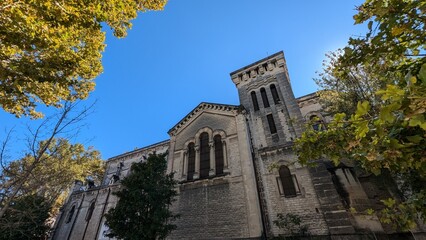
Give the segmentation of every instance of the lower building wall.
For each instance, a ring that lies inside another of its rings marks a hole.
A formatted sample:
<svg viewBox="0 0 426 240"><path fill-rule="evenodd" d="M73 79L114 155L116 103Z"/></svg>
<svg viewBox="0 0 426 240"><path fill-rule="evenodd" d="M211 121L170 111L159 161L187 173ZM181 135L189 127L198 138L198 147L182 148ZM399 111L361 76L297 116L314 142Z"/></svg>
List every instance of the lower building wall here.
<svg viewBox="0 0 426 240"><path fill-rule="evenodd" d="M272 235L276 236L289 234L286 230L278 228L274 223L277 219L277 214L292 214L297 216L302 220L302 225L306 225L309 233L313 235L321 235L328 234L328 228L323 216L320 203L317 197L308 168L299 166L295 164L296 156L289 150L280 149L279 151L275 151L262 154L258 162L261 174L266 199L268 218ZM279 178L278 169L273 167L274 164L289 166L291 173L294 177L294 181L297 186L297 196L293 197L285 197L283 191Z"/></svg>
<svg viewBox="0 0 426 240"><path fill-rule="evenodd" d="M208 180L200 180L196 182L181 184L179 196L173 206L173 211L180 214L180 218L176 221L177 229L170 235L169 239L216 239L245 238L249 237L248 203L246 199L242 177L221 177Z"/></svg>

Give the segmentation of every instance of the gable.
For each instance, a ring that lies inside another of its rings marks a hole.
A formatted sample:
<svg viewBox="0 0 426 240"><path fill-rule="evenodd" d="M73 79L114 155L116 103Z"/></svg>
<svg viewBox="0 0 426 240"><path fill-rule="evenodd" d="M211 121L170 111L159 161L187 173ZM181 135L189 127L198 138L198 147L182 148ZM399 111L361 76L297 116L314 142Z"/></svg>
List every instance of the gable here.
<svg viewBox="0 0 426 240"><path fill-rule="evenodd" d="M205 111L200 114L187 125L176 135L175 150L183 149L186 142L194 138L198 131L203 128L208 128L214 132L218 130L224 131L227 136L231 135L236 134L236 123L235 116L212 112Z"/></svg>

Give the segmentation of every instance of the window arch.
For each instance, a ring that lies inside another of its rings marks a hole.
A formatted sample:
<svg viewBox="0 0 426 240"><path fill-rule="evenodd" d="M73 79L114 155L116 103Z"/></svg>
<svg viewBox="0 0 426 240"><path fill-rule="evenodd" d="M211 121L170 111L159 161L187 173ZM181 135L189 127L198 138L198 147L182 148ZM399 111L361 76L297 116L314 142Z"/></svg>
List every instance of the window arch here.
<svg viewBox="0 0 426 240"><path fill-rule="evenodd" d="M316 115L312 115L311 117L310 115L310 121L312 128L316 131L322 131L326 128L325 127L324 123L320 117Z"/></svg>
<svg viewBox="0 0 426 240"><path fill-rule="evenodd" d="M266 108L270 107L270 106L267 96L265 88L261 88L260 91L264 107Z"/></svg>
<svg viewBox="0 0 426 240"><path fill-rule="evenodd" d="M257 111L259 110L259 105L257 99L256 93L257 92L253 91L251 92L251 96L253 104L254 110Z"/></svg>
<svg viewBox="0 0 426 240"><path fill-rule="evenodd" d="M283 189L285 197L294 197L297 195L296 190L293 179L293 177L288 167L283 165L279 169L279 174Z"/></svg>
<svg viewBox="0 0 426 240"><path fill-rule="evenodd" d="M275 85L273 83L272 85L271 83L270 88L272 95L274 103L276 104L280 103L280 101L278 93Z"/></svg>
<svg viewBox="0 0 426 240"><path fill-rule="evenodd" d="M75 206L74 204L68 214L68 217L66 223L70 223L73 217L75 210Z"/></svg>
<svg viewBox="0 0 426 240"><path fill-rule="evenodd" d="M222 174L223 173L224 163L224 155L223 148L222 139L220 135L216 135L214 138L215 159L215 163L216 175Z"/></svg>
<svg viewBox="0 0 426 240"><path fill-rule="evenodd" d="M190 143L189 145L188 143L188 165L187 180L193 180L193 176L195 171L195 145L194 143Z"/></svg>
<svg viewBox="0 0 426 240"><path fill-rule="evenodd" d="M95 206L95 201L92 201L89 208L88 209L85 220L88 221L91 219Z"/></svg>
<svg viewBox="0 0 426 240"><path fill-rule="evenodd" d="M208 133L204 132L200 134L200 178L206 178L209 176L210 166L210 152L209 141L209 137Z"/></svg>

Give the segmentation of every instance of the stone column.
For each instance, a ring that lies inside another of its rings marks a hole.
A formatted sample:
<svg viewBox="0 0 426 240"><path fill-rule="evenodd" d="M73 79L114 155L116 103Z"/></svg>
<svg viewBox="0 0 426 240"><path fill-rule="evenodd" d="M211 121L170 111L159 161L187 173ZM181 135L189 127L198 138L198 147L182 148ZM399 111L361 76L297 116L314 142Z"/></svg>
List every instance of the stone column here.
<svg viewBox="0 0 426 240"><path fill-rule="evenodd" d="M223 164L224 164L223 168L223 172L225 173L229 173L228 161L227 150L227 145L225 140L222 140L223 157Z"/></svg>
<svg viewBox="0 0 426 240"><path fill-rule="evenodd" d="M260 209L260 205L258 195L256 184L256 180L254 167L249 144L250 140L247 129L245 117L242 113L236 116L238 140L238 144L239 156L241 162L245 193L246 198L246 202L249 203L247 209L247 215L249 234L249 238L257 238L261 236L262 230L262 218Z"/></svg>
<svg viewBox="0 0 426 240"><path fill-rule="evenodd" d="M193 175L193 179L196 180L194 179L199 179L200 167L200 149L199 145L196 145L195 148L195 171Z"/></svg>
<svg viewBox="0 0 426 240"><path fill-rule="evenodd" d="M210 158L210 167L209 176L214 176L216 174L215 165L215 153L214 142L209 142Z"/></svg>
<svg viewBox="0 0 426 240"><path fill-rule="evenodd" d="M183 159L182 164L183 162L182 171L182 179L185 180L186 180L187 176L188 166L188 153L189 152L185 151L183 153Z"/></svg>

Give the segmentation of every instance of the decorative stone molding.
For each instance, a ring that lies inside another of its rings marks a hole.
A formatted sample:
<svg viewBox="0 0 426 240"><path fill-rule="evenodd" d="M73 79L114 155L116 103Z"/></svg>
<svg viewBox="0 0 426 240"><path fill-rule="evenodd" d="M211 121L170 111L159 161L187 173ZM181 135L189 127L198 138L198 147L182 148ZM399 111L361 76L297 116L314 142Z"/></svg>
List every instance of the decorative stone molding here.
<svg viewBox="0 0 426 240"><path fill-rule="evenodd" d="M173 127L168 131L168 133L171 137L175 136L183 129L204 112L211 112L224 114L228 115L233 116L237 115L239 110L239 106L234 105L218 104L212 103L202 102ZM211 134L211 132L208 133Z"/></svg>
<svg viewBox="0 0 426 240"><path fill-rule="evenodd" d="M278 85L277 80L276 82L276 77L269 77L261 80L250 83L247 87L247 91L250 91L260 89L261 87L265 87L267 85L273 84Z"/></svg>
<svg viewBox="0 0 426 240"><path fill-rule="evenodd" d="M241 83L260 79L258 78L263 78L266 73L271 72L279 68L284 68L284 71L288 71L285 67L284 53L281 51L274 54L256 62L231 73L231 78L234 84L238 85Z"/></svg>

